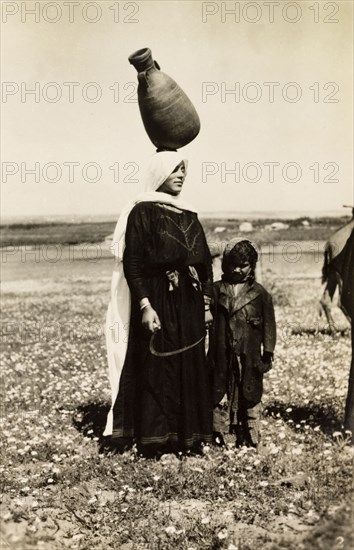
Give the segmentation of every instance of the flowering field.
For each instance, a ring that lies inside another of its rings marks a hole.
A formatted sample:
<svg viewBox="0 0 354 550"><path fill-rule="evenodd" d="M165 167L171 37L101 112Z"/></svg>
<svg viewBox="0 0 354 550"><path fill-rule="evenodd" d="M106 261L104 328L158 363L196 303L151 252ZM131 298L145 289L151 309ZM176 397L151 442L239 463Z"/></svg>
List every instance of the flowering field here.
<svg viewBox="0 0 354 550"><path fill-rule="evenodd" d="M351 495L353 448L348 445L341 427L350 361L350 343L348 323L337 308L333 313L339 332L330 336L323 319L318 317L318 299L321 292L320 265L304 254L298 263L279 260L263 265L263 284L273 294L278 325L278 342L273 370L266 377L260 448L237 450L230 435L225 449L205 447L203 456L177 457L165 454L159 461L139 457L135 448L121 455L111 454L102 450L101 439L109 398L104 339L102 329L109 292L111 260L103 258L99 262L83 261L74 267L68 258L59 265L33 261L11 263L11 272L4 270L2 329L2 423L1 468L2 548L23 550L97 549L102 550L219 550L282 550L325 550L353 548Z"/></svg>

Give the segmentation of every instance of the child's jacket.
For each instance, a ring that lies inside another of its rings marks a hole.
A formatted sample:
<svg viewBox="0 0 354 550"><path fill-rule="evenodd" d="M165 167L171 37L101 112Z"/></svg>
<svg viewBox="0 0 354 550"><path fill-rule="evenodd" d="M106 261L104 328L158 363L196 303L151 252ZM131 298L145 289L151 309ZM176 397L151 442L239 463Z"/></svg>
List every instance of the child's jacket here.
<svg viewBox="0 0 354 550"><path fill-rule="evenodd" d="M209 361L212 371L214 405L218 404L227 392L234 355L241 356L242 366L242 375L241 379L243 394L246 399L255 403L260 402L262 396L264 364L261 357L262 351L273 352L276 341L276 328L274 310L270 294L257 282L243 284L239 293L235 298L232 284L217 280L214 284L214 298L213 309L214 319L213 328L210 336Z"/></svg>

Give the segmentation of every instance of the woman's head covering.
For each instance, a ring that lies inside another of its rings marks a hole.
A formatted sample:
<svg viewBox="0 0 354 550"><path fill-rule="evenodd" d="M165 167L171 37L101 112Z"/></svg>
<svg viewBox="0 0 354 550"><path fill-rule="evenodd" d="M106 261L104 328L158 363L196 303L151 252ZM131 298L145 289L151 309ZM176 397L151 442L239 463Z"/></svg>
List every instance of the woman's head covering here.
<svg viewBox="0 0 354 550"><path fill-rule="evenodd" d="M256 249L251 241L242 239L244 240L240 240L230 248L231 247L226 246L223 256L223 262L230 263L234 262L236 260L240 260L249 262L252 269L256 269L255 268L258 258L258 254Z"/></svg>
<svg viewBox="0 0 354 550"><path fill-rule="evenodd" d="M142 202L156 202L174 205L183 210L195 211L195 209L178 197L180 196L173 196L166 193L156 191L182 161L187 169L188 162L179 152L163 151L154 154L150 159L144 175L145 191L124 206L122 210L114 232L112 245L111 248L112 252L118 259L122 260L125 243L125 234L127 222L130 212L137 203Z"/></svg>
<svg viewBox="0 0 354 550"><path fill-rule="evenodd" d="M188 162L179 152L166 151L162 151L154 154L151 158L145 172L145 192L156 191L164 182L167 178L181 162L183 162L187 171Z"/></svg>

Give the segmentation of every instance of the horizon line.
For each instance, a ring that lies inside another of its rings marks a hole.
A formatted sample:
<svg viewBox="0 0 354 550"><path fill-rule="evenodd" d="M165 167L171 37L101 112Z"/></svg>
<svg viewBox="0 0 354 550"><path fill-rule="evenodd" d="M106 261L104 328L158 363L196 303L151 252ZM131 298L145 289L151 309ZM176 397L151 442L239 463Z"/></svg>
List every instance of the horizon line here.
<svg viewBox="0 0 354 550"><path fill-rule="evenodd" d="M243 217L243 219L272 218L278 217L285 218L301 218L306 217L310 218L333 217L339 217L352 216L348 210L339 209L335 210L312 211L310 210L277 210L259 211L255 210L249 211L244 210L237 211L233 210L227 211L227 210L215 212L216 211L204 211L198 212L199 217L219 219ZM43 214L23 215L1 216L0 222L2 225L8 223L35 222L36 220L52 222L65 220L69 223L73 221L91 222L96 220L103 219L108 222L117 220L121 213L109 213L105 214Z"/></svg>

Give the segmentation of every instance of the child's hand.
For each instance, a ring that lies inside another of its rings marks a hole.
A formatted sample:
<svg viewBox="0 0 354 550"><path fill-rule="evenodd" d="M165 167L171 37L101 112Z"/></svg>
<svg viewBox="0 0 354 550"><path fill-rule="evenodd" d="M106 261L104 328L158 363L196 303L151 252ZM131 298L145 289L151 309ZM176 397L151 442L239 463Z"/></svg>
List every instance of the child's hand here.
<svg viewBox="0 0 354 550"><path fill-rule="evenodd" d="M273 353L265 351L264 350L262 357L262 361L260 365L259 364L259 369L262 374L266 373L272 369L272 365Z"/></svg>
<svg viewBox="0 0 354 550"><path fill-rule="evenodd" d="M269 363L267 362L272 362L273 358L273 353L268 351L264 351L263 353L262 360L264 362Z"/></svg>

